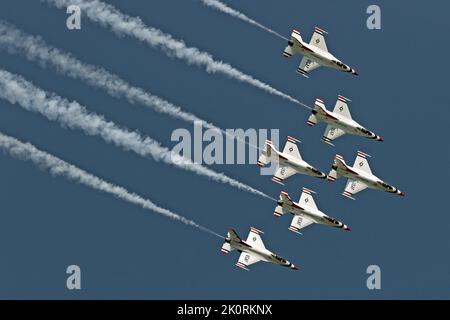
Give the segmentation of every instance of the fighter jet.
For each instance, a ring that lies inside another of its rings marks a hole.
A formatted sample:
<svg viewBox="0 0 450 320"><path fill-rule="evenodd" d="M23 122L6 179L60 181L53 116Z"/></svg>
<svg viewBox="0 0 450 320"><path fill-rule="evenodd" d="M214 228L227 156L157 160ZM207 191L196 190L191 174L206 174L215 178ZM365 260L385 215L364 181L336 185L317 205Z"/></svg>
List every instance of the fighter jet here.
<svg viewBox="0 0 450 320"><path fill-rule="evenodd" d="M371 157L362 151L358 151L353 167L348 166L341 155L336 155L330 172L328 176L328 181L334 181L340 177L346 177L348 180L344 192L341 194L346 197L355 200L353 195L367 188L377 189L379 190L404 196L405 194L401 191L378 178L372 172L367 161L366 157Z"/></svg>
<svg viewBox="0 0 450 320"><path fill-rule="evenodd" d="M282 153L278 151L270 140L266 140L264 149L258 160L257 164L262 167L271 162L274 161L278 163L278 167L272 179L275 182L283 185L282 180L287 178L297 173L304 174L324 179L327 177L326 174L313 167L302 159L297 144L295 143L300 141L299 140L289 136Z"/></svg>
<svg viewBox="0 0 450 320"><path fill-rule="evenodd" d="M348 226L331 217L330 217L318 209L312 195L312 194L316 192L304 187L298 203L293 202L287 192L281 191L277 205L273 214L277 217L281 217L284 213L290 213L294 215L290 226L287 230L300 234L300 229L304 228L314 223L320 224L343 229L347 231L351 230Z"/></svg>
<svg viewBox="0 0 450 320"><path fill-rule="evenodd" d="M331 54L328 51L324 36L327 32L317 27L309 43L303 41L299 31L295 29L292 31L290 41L289 39L288 44L283 53L284 57L289 57L295 54L299 54L304 56L297 70L298 73L308 78L308 73L321 66L333 68L342 71L351 73L354 75L358 75L355 69L354 69L342 62Z"/></svg>
<svg viewBox="0 0 450 320"><path fill-rule="evenodd" d="M325 105L322 99L318 98L316 99L314 108L307 122L308 126L313 126L322 121L328 124L321 141L334 146L332 142L334 139L338 138L347 133L360 136L379 141L383 141L382 137L367 129L352 119L347 103L347 102L351 101L347 98L339 95L334 108L332 112L326 109Z"/></svg>
<svg viewBox="0 0 450 320"><path fill-rule="evenodd" d="M290 262L266 249L260 235L264 232L252 227L246 241L241 240L241 239L233 229L229 229L227 236L221 250L222 252L227 254L235 249L241 253L238 261L236 264L238 267L249 271L248 267L251 265L260 261L269 262L296 270L299 268Z"/></svg>

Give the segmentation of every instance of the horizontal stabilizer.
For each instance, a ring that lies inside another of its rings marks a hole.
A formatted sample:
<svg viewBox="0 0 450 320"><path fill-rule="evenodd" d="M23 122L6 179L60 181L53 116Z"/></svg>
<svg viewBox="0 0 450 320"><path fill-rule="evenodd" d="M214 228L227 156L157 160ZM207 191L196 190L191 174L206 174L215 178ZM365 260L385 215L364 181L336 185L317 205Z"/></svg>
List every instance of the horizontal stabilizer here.
<svg viewBox="0 0 450 320"><path fill-rule="evenodd" d="M221 250L223 254L224 253L227 254L233 250L233 249L229 243L227 242L225 242L222 246Z"/></svg>

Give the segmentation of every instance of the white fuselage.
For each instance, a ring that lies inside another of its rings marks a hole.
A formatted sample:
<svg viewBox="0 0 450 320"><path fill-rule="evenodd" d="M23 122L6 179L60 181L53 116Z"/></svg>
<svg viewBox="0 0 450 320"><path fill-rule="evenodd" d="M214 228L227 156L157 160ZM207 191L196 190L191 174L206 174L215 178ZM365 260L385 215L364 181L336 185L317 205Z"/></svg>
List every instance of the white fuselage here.
<svg viewBox="0 0 450 320"><path fill-rule="evenodd" d="M293 41L292 49L295 53L303 55L320 64L321 65L332 68L342 71L346 72L350 72L356 74L356 71L349 66L342 62L329 52L321 49L317 47L303 41L300 36L293 34L292 37Z"/></svg>
<svg viewBox="0 0 450 320"><path fill-rule="evenodd" d="M239 241L229 240L230 246L235 249L242 252L246 252L258 257L262 260L266 262L270 262L279 265L289 267L294 266L289 261L273 253L265 248L253 246L250 245L243 240Z"/></svg>
<svg viewBox="0 0 450 320"><path fill-rule="evenodd" d="M380 138L376 134L365 128L359 124L359 123L352 119L344 116L340 114L330 111L321 107L316 108L318 109L314 109L313 113L316 117L318 121L324 122L340 129L349 134L375 139Z"/></svg>
<svg viewBox="0 0 450 320"><path fill-rule="evenodd" d="M344 177L354 180L362 182L370 188L392 193L396 193L400 194L401 192L396 188L383 181L373 174L367 172L354 167L350 167L341 160L336 160L334 166L333 164L333 169L336 170L337 174Z"/></svg>
<svg viewBox="0 0 450 320"><path fill-rule="evenodd" d="M299 173L308 175L316 177L326 178L326 174L323 173L315 168L305 161L296 157L292 156L292 155L281 152L274 149L275 153L271 155L273 160L277 161L280 166L289 166L295 170Z"/></svg>
<svg viewBox="0 0 450 320"><path fill-rule="evenodd" d="M310 207L304 206L300 206L299 203L282 201L279 200L277 203L285 210L289 212L294 215L305 216L310 220L316 223L330 226L339 228L350 229L346 225L330 217L318 209Z"/></svg>

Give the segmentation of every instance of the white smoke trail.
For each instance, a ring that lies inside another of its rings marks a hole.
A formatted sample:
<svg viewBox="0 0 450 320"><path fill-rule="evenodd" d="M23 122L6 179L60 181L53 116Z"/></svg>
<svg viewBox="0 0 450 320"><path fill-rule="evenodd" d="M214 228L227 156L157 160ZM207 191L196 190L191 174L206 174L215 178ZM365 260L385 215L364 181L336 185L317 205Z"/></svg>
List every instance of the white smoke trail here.
<svg viewBox="0 0 450 320"><path fill-rule="evenodd" d="M157 161L161 161L181 169L193 172L199 175L205 176L216 182L224 183L244 191L268 198L273 199L264 193L229 177L222 173L218 173L199 164L194 163L189 159L172 152L168 149L149 137L144 137L137 131L129 131L118 126L114 123L97 114L88 112L86 108L75 101L70 102L66 99L38 88L20 76L0 69L0 97L8 101L13 105L17 104L27 110L40 113L49 119L57 122L72 129L78 129L91 136L100 136L106 143L111 143L128 151L132 151L144 157L150 157Z"/></svg>
<svg viewBox="0 0 450 320"><path fill-rule="evenodd" d="M93 21L97 22L103 26L108 27L118 35L126 35L137 39L153 47L161 48L168 56L183 60L190 64L205 68L208 73L220 73L239 81L244 82L269 93L283 98L300 105L304 104L290 96L255 78L240 71L229 64L214 59L211 54L202 51L194 47L187 46L183 41L175 39L170 35L165 33L158 29L151 27L145 25L139 17L132 17L124 14L111 5L102 2L97 0L40 0L54 5L58 8L65 8L70 5L78 5L84 14Z"/></svg>
<svg viewBox="0 0 450 320"><path fill-rule="evenodd" d="M48 171L55 176L62 176L72 181L102 192L108 193L118 198L133 204L138 205L147 210L153 211L171 219L178 221L192 227L197 228L216 236L223 238L221 235L191 220L177 214L167 209L160 207L149 200L139 195L130 192L124 188L108 182L89 173L50 154L38 149L30 143L24 143L12 137L6 135L0 132L0 148L4 151L17 158L30 161L39 167Z"/></svg>
<svg viewBox="0 0 450 320"><path fill-rule="evenodd" d="M82 62L71 55L49 45L43 39L28 34L20 30L8 23L0 20L0 48L4 48L9 52L13 54L23 54L28 60L37 62L42 66L51 65L59 72L75 79L79 79L94 87L100 88L104 90L110 95L116 98L124 97L132 104L139 103L156 111L193 124L197 123L201 123L203 127L219 131L226 135L245 143L254 148L258 149L258 147L200 118L190 113L184 112L180 107L173 104L140 88L131 85L116 75L109 72L102 68Z"/></svg>
<svg viewBox="0 0 450 320"><path fill-rule="evenodd" d="M104 90L113 97L125 97L131 104L139 103L161 113L167 114L176 118L192 123L196 121L202 122L204 127L220 130L219 128L203 120L192 114L182 111L180 107L173 104L138 87L134 87L119 77L102 68L87 64L77 59L70 54L48 45L39 37L35 37L26 33L3 21L0 21L0 48L6 48L10 53L17 54L23 54L28 60L38 62L41 66L52 65L59 72L70 77L84 81L90 85Z"/></svg>
<svg viewBox="0 0 450 320"><path fill-rule="evenodd" d="M265 26L250 18L244 14L228 6L220 1L216 0L200 0L203 4L207 6L222 12L246 22L258 27L284 40L288 41L288 39L275 31Z"/></svg>

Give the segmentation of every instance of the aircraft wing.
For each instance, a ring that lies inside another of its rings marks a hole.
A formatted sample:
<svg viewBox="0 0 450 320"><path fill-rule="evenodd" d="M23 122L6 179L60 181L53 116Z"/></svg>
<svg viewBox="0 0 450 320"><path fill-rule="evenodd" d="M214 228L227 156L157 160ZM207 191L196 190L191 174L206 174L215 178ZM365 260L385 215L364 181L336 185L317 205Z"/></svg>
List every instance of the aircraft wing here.
<svg viewBox="0 0 450 320"><path fill-rule="evenodd" d="M297 173L297 171L291 167L289 166L279 166L274 175L272 179L275 182L282 184L281 181Z"/></svg>
<svg viewBox="0 0 450 320"><path fill-rule="evenodd" d="M307 74L312 71L320 67L320 64L317 62L305 56L304 56L300 63L299 67L297 69L297 73L298 73L306 77L308 77Z"/></svg>
<svg viewBox="0 0 450 320"><path fill-rule="evenodd" d="M339 128L335 127L331 125L327 125L327 126L322 138L321 137L322 141L328 144L333 145L332 142L333 140L338 138L342 136L346 133L345 131Z"/></svg>
<svg viewBox="0 0 450 320"><path fill-rule="evenodd" d="M288 229L293 232L300 234L301 234L299 230L308 226L313 223L315 223L313 221L302 215L295 215L293 218L293 219L289 228Z"/></svg>
<svg viewBox="0 0 450 320"><path fill-rule="evenodd" d="M251 226L249 234L247 238L246 243L252 246L258 247L261 248L265 248L264 244L260 235L260 234L264 233L263 232Z"/></svg>
<svg viewBox="0 0 450 320"><path fill-rule="evenodd" d="M340 95L339 95L334 108L333 111L333 112L341 115L347 118L352 119L352 117L349 110L347 102L350 100Z"/></svg>
<svg viewBox="0 0 450 320"><path fill-rule="evenodd" d="M369 164L366 158L368 155L360 151L358 151L357 154L357 156L353 165L353 167L364 171L370 174L372 174Z"/></svg>
<svg viewBox="0 0 450 320"><path fill-rule="evenodd" d="M326 44L326 42L324 36L326 33L325 31L317 27L316 26L315 31L311 39L309 44L310 44L324 51L328 51Z"/></svg>
<svg viewBox="0 0 450 320"><path fill-rule="evenodd" d="M303 191L300 197L300 199L298 203L301 206L305 206L317 209L312 193L316 193L315 192L309 189L305 188L303 188Z"/></svg>
<svg viewBox="0 0 450 320"><path fill-rule="evenodd" d="M298 141L298 140L292 137L288 136L288 139L283 150L283 153L288 154L297 158L301 160L302 158L300 154L300 152L296 142Z"/></svg>
<svg viewBox="0 0 450 320"><path fill-rule="evenodd" d="M341 194L348 198L355 200L352 196L357 193L362 191L367 188L367 185L359 181L348 179L344 192Z"/></svg>
<svg viewBox="0 0 450 320"><path fill-rule="evenodd" d="M251 265L260 261L261 261L261 259L254 255L247 252L242 252L236 265L237 266L243 269L248 270L250 269L246 268Z"/></svg>

